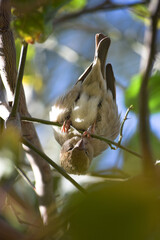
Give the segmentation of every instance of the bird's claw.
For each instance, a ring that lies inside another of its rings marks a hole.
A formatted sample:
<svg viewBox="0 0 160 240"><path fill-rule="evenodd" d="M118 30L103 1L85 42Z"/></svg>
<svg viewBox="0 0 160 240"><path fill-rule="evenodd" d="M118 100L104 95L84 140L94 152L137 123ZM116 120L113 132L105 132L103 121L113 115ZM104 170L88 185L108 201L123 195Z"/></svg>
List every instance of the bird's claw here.
<svg viewBox="0 0 160 240"><path fill-rule="evenodd" d="M82 135L82 138L86 137L89 138L91 137L91 133L87 130L88 131L84 131Z"/></svg>
<svg viewBox="0 0 160 240"><path fill-rule="evenodd" d="M69 119L67 120L65 120L62 126L61 131L63 133L68 133L69 128L70 130L71 120Z"/></svg>
<svg viewBox="0 0 160 240"><path fill-rule="evenodd" d="M93 135L95 132L95 121L85 132L84 130L82 137L86 137L90 138L92 133Z"/></svg>

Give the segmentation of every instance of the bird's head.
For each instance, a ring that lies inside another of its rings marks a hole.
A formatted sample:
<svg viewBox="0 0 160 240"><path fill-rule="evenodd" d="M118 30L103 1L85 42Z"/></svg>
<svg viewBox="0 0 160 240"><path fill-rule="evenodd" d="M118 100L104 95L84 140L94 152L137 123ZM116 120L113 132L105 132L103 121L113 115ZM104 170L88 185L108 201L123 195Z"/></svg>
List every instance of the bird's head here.
<svg viewBox="0 0 160 240"><path fill-rule="evenodd" d="M61 165L68 173L73 174L78 174L78 175L86 173L89 167L93 157L93 148L89 141L89 140L87 137L83 138L77 137L73 137L65 142L62 146L61 152L60 155L60 159Z"/></svg>

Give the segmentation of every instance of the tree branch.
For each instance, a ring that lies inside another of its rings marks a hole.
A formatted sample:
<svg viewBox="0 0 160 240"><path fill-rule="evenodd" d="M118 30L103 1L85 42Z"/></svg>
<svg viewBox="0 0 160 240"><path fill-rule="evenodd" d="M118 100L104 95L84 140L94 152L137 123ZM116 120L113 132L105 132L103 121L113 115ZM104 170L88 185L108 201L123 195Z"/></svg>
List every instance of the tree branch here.
<svg viewBox="0 0 160 240"><path fill-rule="evenodd" d="M2 81L6 91L7 95L8 102L12 102L14 97L13 98L13 94L15 86L17 72L16 67L16 54L13 36L12 32L10 29L10 20L11 16L10 5L10 1L8 0L0 0L0 73Z"/></svg>
<svg viewBox="0 0 160 240"><path fill-rule="evenodd" d="M151 73L154 60L156 51L156 41L157 33L158 15L160 11L160 0L151 0L149 5L149 9L151 14L150 25L146 30L144 39L144 43L146 47L147 52L146 57L143 61L142 77L142 81L140 91L140 109L139 122L140 140L142 152L144 173L145 172L147 174L152 172L153 174L154 168L153 158L152 154L150 138L150 130L149 119L148 98L148 84Z"/></svg>
<svg viewBox="0 0 160 240"><path fill-rule="evenodd" d="M19 63L19 67L17 77L16 84L16 88L15 93L13 106L10 114L10 117L15 117L17 113L19 105L20 98L20 94L22 86L22 82L23 78L24 70L26 59L28 44L25 42L24 41L21 49L21 53Z"/></svg>
<svg viewBox="0 0 160 240"><path fill-rule="evenodd" d="M15 45L14 41L13 34L10 28L10 22L11 8L9 0L0 0L0 75L7 94L7 99L10 104L14 101L14 92L16 91L15 105L14 115L17 110L22 115L31 116L28 112L23 86L20 92L20 88L23 75L24 63L25 61L21 61L19 70L20 69L18 77L17 87L15 89L17 76L16 61L16 54ZM42 218L44 223L48 223L50 207L53 203L54 199L53 192L53 185L52 187L53 180L51 170L49 164L42 158L30 149L27 153L27 156L33 170L36 184L35 183L36 192L39 202L39 207ZM22 135L32 142L37 148L42 150L42 148L35 129L33 123L26 123L22 122L21 126L22 130ZM18 114L14 118L18 123ZM9 106L4 106L7 111ZM23 56L23 60L25 59L25 53ZM26 52L26 45L24 49ZM19 103L19 109L18 106L18 101Z"/></svg>
<svg viewBox="0 0 160 240"><path fill-rule="evenodd" d="M98 139L107 143L111 146L112 145L116 146L117 148L121 148L121 149L126 151L130 153L139 158L141 158L143 157L139 154L123 146L119 143L119 140L118 143L115 142L100 136L93 134L91 134L91 137ZM28 117L22 116L21 115L21 119L22 121L33 122L40 123L48 125L54 125L60 127L62 127L62 125L57 122L54 122L46 120L35 118ZM75 129L80 133L83 134L83 131ZM128 115L128 112L127 113Z"/></svg>
<svg viewBox="0 0 160 240"><path fill-rule="evenodd" d="M62 23L66 21L71 20L85 14L88 14L100 11L121 9L126 8L132 7L140 4L144 4L148 1L142 0L144 1L135 1L134 3L122 4L117 4L113 3L110 1L105 1L102 3L98 5L88 8L86 6L82 9L78 11L72 13L66 14L54 19L53 24L54 27L58 24Z"/></svg>

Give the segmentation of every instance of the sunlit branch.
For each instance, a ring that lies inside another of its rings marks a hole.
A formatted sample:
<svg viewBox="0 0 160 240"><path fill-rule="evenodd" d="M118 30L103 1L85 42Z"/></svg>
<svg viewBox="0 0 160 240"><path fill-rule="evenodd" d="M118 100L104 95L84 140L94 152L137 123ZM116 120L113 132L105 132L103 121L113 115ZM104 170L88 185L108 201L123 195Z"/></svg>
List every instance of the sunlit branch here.
<svg viewBox="0 0 160 240"><path fill-rule="evenodd" d="M14 97L14 101L12 109L10 116L11 117L17 116L16 115L16 114L18 110L20 95L22 85L22 81L24 72L24 70L26 59L28 44L25 42L23 42L23 45L22 45L20 58L18 71L16 85L15 93Z"/></svg>

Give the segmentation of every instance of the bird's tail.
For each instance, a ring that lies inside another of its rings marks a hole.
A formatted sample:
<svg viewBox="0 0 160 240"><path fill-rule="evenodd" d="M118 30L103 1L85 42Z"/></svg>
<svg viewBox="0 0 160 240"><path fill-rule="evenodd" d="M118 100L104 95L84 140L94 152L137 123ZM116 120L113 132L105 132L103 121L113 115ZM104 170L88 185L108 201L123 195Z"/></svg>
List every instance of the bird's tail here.
<svg viewBox="0 0 160 240"><path fill-rule="evenodd" d="M105 77L105 64L108 51L111 41L109 37L106 36L101 33L97 34L96 33L95 40L95 61L98 58L100 62L101 72L104 79Z"/></svg>

